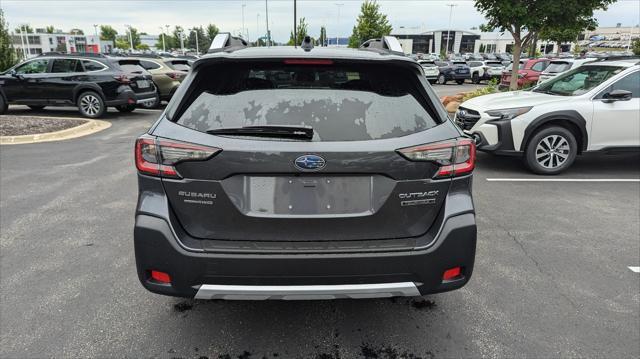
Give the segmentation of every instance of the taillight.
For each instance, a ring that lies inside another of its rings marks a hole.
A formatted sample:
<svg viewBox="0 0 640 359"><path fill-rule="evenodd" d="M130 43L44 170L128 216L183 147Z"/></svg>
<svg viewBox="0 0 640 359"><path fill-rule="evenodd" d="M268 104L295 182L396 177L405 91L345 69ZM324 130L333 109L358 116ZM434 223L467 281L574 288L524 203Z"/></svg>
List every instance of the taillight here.
<svg viewBox="0 0 640 359"><path fill-rule="evenodd" d="M177 80L179 80L182 76L182 74L174 72L170 72L165 74L172 79Z"/></svg>
<svg viewBox="0 0 640 359"><path fill-rule="evenodd" d="M476 150L475 144L473 140L468 138L461 138L456 140L451 140L406 148L398 150L399 153L410 161L424 161L433 162L441 166L435 178L439 178L464 175L472 172L475 166Z"/></svg>
<svg viewBox="0 0 640 359"><path fill-rule="evenodd" d="M207 160L222 150L218 148L198 145L176 141L160 139L147 135L143 135L137 139L135 147L135 158L136 166L139 172L147 175L174 178L182 178L175 168L176 164L187 161L198 161Z"/></svg>
<svg viewBox="0 0 640 359"><path fill-rule="evenodd" d="M114 76L114 80L115 79L119 82L123 84L128 84L131 82L129 78L125 74L122 74Z"/></svg>
<svg viewBox="0 0 640 359"><path fill-rule="evenodd" d="M288 65L333 65L333 60L327 59L285 59L283 62Z"/></svg>

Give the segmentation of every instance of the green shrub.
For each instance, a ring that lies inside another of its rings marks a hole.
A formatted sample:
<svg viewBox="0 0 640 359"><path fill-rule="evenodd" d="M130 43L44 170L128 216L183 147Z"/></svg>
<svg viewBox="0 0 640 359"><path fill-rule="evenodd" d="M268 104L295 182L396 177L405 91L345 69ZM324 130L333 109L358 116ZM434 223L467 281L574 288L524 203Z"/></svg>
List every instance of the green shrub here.
<svg viewBox="0 0 640 359"><path fill-rule="evenodd" d="M491 79L488 83L486 87L480 88L474 91L464 94L463 98L463 102L475 97L486 95L498 92L498 81L495 79Z"/></svg>

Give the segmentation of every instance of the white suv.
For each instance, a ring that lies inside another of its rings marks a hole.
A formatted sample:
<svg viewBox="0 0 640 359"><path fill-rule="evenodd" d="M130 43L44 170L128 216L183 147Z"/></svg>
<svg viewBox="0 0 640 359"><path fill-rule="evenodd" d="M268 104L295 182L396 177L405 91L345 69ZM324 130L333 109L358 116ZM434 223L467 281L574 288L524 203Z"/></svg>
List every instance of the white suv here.
<svg viewBox="0 0 640 359"><path fill-rule="evenodd" d="M493 94L474 98L462 103L456 114L456 123L475 138L479 150L506 155L522 155L529 169L538 174L557 174L571 166L577 155L587 151L640 151L640 59L627 59L616 61L592 62L556 76L528 91L519 91Z"/></svg>

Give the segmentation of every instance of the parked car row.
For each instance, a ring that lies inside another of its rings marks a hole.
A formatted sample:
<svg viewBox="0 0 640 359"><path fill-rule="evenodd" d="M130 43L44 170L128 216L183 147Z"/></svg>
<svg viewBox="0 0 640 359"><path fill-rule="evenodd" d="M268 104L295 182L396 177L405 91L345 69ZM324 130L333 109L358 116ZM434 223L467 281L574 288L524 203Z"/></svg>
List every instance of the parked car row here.
<svg viewBox="0 0 640 359"><path fill-rule="evenodd" d="M189 71L190 65L186 59L164 58L157 56L146 56L115 57L92 54L75 54L48 53L29 59L0 74L0 114L5 112L9 104L19 104L26 105L35 110L39 110L47 106L77 106L80 113L85 117L96 118L102 116L108 107L113 107L122 112L131 112L139 105L150 108L157 107L162 100L169 100Z"/></svg>

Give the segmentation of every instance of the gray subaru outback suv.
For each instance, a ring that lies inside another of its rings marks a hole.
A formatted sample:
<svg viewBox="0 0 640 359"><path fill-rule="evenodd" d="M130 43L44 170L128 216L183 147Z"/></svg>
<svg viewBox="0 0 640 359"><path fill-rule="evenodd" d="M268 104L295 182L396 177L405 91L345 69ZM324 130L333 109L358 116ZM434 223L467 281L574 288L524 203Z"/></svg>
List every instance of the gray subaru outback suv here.
<svg viewBox="0 0 640 359"><path fill-rule="evenodd" d="M206 299L317 299L416 296L461 288L470 279L475 259L476 225L471 190L476 146L450 121L416 61L379 49L349 49L273 47L269 48L231 48L199 58L160 119L136 141L135 152L139 189L134 235L138 277L145 288L159 294Z"/></svg>

